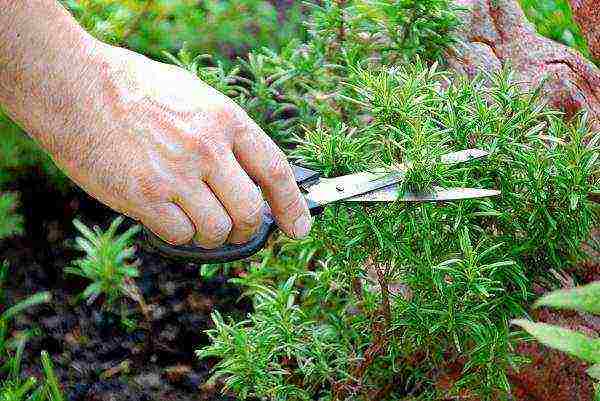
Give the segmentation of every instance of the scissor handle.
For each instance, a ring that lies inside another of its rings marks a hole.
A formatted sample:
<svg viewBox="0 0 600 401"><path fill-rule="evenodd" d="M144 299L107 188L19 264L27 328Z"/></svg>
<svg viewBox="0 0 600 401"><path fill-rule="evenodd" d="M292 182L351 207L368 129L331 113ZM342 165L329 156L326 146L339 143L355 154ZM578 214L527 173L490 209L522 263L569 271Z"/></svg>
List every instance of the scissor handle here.
<svg viewBox="0 0 600 401"><path fill-rule="evenodd" d="M243 259L253 255L264 247L270 236L277 227L276 223L266 202L263 210L262 223L260 227L247 243L239 244L225 244L220 247L213 249L206 249L194 244L176 245L172 245L164 241L149 230L144 227L144 235L148 244L157 251L166 257L198 263L207 264L224 263ZM294 175L298 185L299 185L319 180L319 173L303 167L297 166L292 164ZM312 214L318 214L321 209L315 205L309 205Z"/></svg>

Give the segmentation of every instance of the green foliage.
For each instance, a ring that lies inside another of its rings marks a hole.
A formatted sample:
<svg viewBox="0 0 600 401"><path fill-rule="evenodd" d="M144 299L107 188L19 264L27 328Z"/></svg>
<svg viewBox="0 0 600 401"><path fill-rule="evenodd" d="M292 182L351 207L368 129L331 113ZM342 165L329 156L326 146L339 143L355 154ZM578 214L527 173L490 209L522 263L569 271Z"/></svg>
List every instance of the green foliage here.
<svg viewBox="0 0 600 401"><path fill-rule="evenodd" d="M165 57L171 62L176 65L187 70L192 73L197 75L201 80L210 85L224 94L234 97L238 96L246 90L236 82L241 78L238 75L240 68L236 66L229 71L222 61L217 61L215 66L207 66L204 64L213 62L213 56L206 54L202 54L194 57L185 45L177 54L177 58L168 52L164 53Z"/></svg>
<svg viewBox="0 0 600 401"><path fill-rule="evenodd" d="M512 352L519 334L508 331L510 318L524 315L533 280L552 280L549 269L560 270L582 259L581 245L599 216L586 197L592 188L598 190L598 136L588 132L584 115L567 125L556 112L541 105L538 93L522 93L509 71L464 82L436 66L446 48L455 44L456 10L451 0L326 0L306 6L304 38L291 39L290 32L297 32L298 9L291 10L291 23L282 28L271 5L261 0L228 1L156 0L67 0L63 1L88 30L100 38L182 66L234 99L296 160L328 177L371 168L392 168L397 162L411 165L402 187L409 190L464 186L501 189L502 197L438 204L336 205L324 210L308 239L293 242L280 237L249 266L246 274L233 279L253 301L254 311L241 323L213 314L214 328L208 332L212 344L197 352L200 357L217 357L213 380L220 380L241 399L253 397L267 400L442 399L468 393L489 401L508 398L507 370L524 362ZM82 236L76 241L87 255L65 270L92 280L83 295L91 301L102 294L109 308L129 297L143 304L131 281L138 274L131 243L136 227L118 236L119 219L105 232L74 222ZM490 159L447 168L440 161L441 154L474 147L490 151ZM570 18L555 25L560 32L542 32L569 42L569 31L580 50L584 48ZM16 143L0 150L11 157L14 148L24 148L23 155L32 154L18 129L8 140ZM226 58L266 45L274 49L255 50L235 67ZM446 373L457 378L446 392L435 380ZM53 394L58 387L52 376L47 375L48 389ZM525 1L529 10L547 3ZM217 61L206 55L192 57L197 53L213 53ZM3 170L6 158L0 158L0 181ZM215 270L204 268L203 275L210 276ZM589 373L598 376L596 364Z"/></svg>
<svg viewBox="0 0 600 401"><path fill-rule="evenodd" d="M138 267L139 261L130 262L135 256L135 249L132 245L133 238L140 230L140 226L133 226L121 234L117 234L117 230L123 221L123 217L117 217L113 221L107 231L103 231L97 226L91 229L76 219L73 223L82 236L76 238L77 248L85 253L84 257L73 262L71 266L65 267L65 272L83 277L91 281L87 287L81 295L90 303L94 302L99 296L104 295L104 307L112 308L121 303L126 297L137 301L141 300L133 279L139 275Z"/></svg>
<svg viewBox="0 0 600 401"><path fill-rule="evenodd" d="M22 227L23 221L22 217L14 213L14 208L16 207L17 199L16 194L10 193L4 194L0 193L0 239L6 238L16 234L22 234L23 229Z"/></svg>
<svg viewBox="0 0 600 401"><path fill-rule="evenodd" d="M3 289L9 270L8 262L3 262L0 266L0 372L5 378L0 383L0 401L63 401L62 393L58 385L47 352L42 352L43 371L45 375L45 380L42 384L32 377L25 379L21 377L21 362L24 348L28 340L36 334L34 330L23 332L11 337L9 329L13 319L25 310L37 305L49 302L51 298L50 293L46 292L38 293L17 303L10 307L6 307L7 303Z"/></svg>
<svg viewBox="0 0 600 401"><path fill-rule="evenodd" d="M532 281L554 280L549 269L560 270L582 259L581 246L599 216L588 198L598 176L598 136L588 131L585 115L566 124L559 113L542 105L538 92L523 93L509 71L468 81L449 75L435 64L436 52L418 50L419 57L402 64L405 56L390 49L385 35L374 38L369 30L387 8L399 5L395 2L326 1L311 9L308 41L290 43L279 54L265 49L251 54L239 70L224 70L220 86L237 94L236 99L299 162L330 176L372 168L391 168L398 162L411 165L403 188L422 190L433 186L494 188L503 191L500 197L438 204L333 205L317 219L310 237L296 245L281 239L261 254L262 262L249 265L247 275L234 279L254 301L255 311L238 324L214 314L215 328L208 333L213 344L199 351L200 357L221 357L214 374L241 398L278 399L366 399L376 394L383 399L438 399L467 392L489 400L504 399L510 391L506 371L524 362L512 352L519 334L509 332L509 319L525 314L524 307L531 298ZM475 147L490 151L490 158L448 168L440 162L441 154ZM460 375L443 393L435 379L458 364ZM199 75L208 67L196 65Z"/></svg>
<svg viewBox="0 0 600 401"><path fill-rule="evenodd" d="M357 1L356 6L358 13L369 15L362 23L367 25L366 31L373 37L383 37L385 41L384 47L380 50L382 55L391 55L390 64L401 58L405 61L412 60L416 55L427 59L440 61L444 50L456 43L452 32L460 24L456 13L458 9L451 0L415 0L393 1L370 0L362 3Z"/></svg>
<svg viewBox="0 0 600 401"><path fill-rule="evenodd" d="M42 351L41 355L42 365L42 370L44 374L44 382L40 384L35 378L31 377L25 380L19 378L17 374L11 373L5 381L0 383L0 401L64 401L65 399L59 386L49 357L46 351ZM22 352L24 341L19 342L19 352Z"/></svg>
<svg viewBox="0 0 600 401"><path fill-rule="evenodd" d="M288 23L282 25L277 11L272 4L264 0L238 0L234 1L204 0L200 1L190 0L62 0L86 30L102 40L113 44L122 45L156 58L162 58L162 52L166 50L172 52L178 50L186 43L194 51L210 52L222 61L228 61L230 57L243 54L250 49L263 46L276 47L284 43L299 30L300 9L296 6L286 12Z"/></svg>
<svg viewBox="0 0 600 401"><path fill-rule="evenodd" d="M582 35L579 27L573 18L571 9L568 0L520 0L521 5L526 15L531 22L535 24L538 32L542 35L576 49L589 59L592 59L586 40Z"/></svg>
<svg viewBox="0 0 600 401"><path fill-rule="evenodd" d="M544 323L536 323L522 319L512 320L513 324L520 326L540 342L550 347L560 350L592 364L587 372L596 382L596 398L600 398L600 339L590 337L575 331ZM592 313L600 315L599 303L600 297L600 281L576 288L554 291L540 298L534 305L539 306L548 306L561 309L569 309Z"/></svg>
<svg viewBox="0 0 600 401"><path fill-rule="evenodd" d="M549 346L570 354L577 357L594 364L600 363L600 339L595 339L575 331L544 323L533 323L527 320L520 319L512 321L524 329L541 342Z"/></svg>
<svg viewBox="0 0 600 401"><path fill-rule="evenodd" d="M0 266L0 305L2 305L0 316L0 324L6 325L17 315L27 309L36 305L49 302L50 298L50 294L46 292L40 293L21 301L18 303L10 307L6 307L7 303L4 292L4 285L9 272L9 267L8 262L4 261ZM0 348L3 352L5 350L2 346ZM7 337L2 336L2 340ZM3 341L2 344L6 344Z"/></svg>
<svg viewBox="0 0 600 401"><path fill-rule="evenodd" d="M216 328L208 333L214 344L211 348L198 353L198 357L221 356L228 353L233 356L222 361L219 365L214 380L224 375L226 388L234 391L242 398L253 396L267 397L274 400L282 400L297 399L310 400L310 392L290 382L290 375L301 375L309 378L311 386L315 388L333 378L349 361L342 345L336 341L336 332L325 325L309 321L300 307L294 302L298 292L294 288L294 275L277 290L266 288L257 288L255 294L255 312L249 321L227 326L217 311L212 315ZM296 373L290 369L294 364L298 364ZM334 361L338 363L337 367L331 366Z"/></svg>
<svg viewBox="0 0 600 401"><path fill-rule="evenodd" d="M68 185L65 177L62 173L53 163L49 156L30 138L15 124L9 120L9 118L3 114L0 106L0 136L2 139L0 142L0 189L5 186L27 169L38 168L45 176L49 178L58 189L65 189Z"/></svg>
<svg viewBox="0 0 600 401"><path fill-rule="evenodd" d="M47 352L42 350L41 355L41 361L43 370L46 380L45 392L49 401L64 401L65 399L63 395L57 378L55 374L52 362Z"/></svg>

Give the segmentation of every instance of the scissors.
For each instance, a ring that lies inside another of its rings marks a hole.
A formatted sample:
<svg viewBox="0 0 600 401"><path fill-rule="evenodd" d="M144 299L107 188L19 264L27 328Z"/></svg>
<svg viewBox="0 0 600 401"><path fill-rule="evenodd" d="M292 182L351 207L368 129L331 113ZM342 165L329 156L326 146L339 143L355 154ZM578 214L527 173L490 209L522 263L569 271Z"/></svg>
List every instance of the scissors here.
<svg viewBox="0 0 600 401"><path fill-rule="evenodd" d="M318 172L292 164L293 171L296 182L305 197L309 209L314 216L323 212L324 206L338 201L367 203L388 202L438 202L498 196L501 191L479 188L449 188L435 187L429 192L405 192L400 184L409 168L410 164L398 164L391 168L368 171L330 178L321 178ZM268 206L265 203L261 226L248 242L241 244L227 244L215 249L206 249L194 244L172 245L162 240L148 229L144 229L148 244L160 253L167 257L206 264L230 262L247 258L262 249L277 226ZM457 164L487 157L489 153L479 149L469 149L446 154L440 157L440 162L447 165Z"/></svg>

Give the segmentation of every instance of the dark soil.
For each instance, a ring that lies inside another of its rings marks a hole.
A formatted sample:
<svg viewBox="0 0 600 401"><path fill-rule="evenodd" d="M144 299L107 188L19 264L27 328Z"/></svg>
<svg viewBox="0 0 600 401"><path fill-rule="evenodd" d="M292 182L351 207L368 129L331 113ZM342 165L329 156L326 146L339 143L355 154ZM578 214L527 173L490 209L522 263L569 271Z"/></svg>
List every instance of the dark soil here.
<svg viewBox="0 0 600 401"><path fill-rule="evenodd" d="M198 266L169 261L145 248L140 238L137 255L141 261L140 276L136 281L151 311L152 321L148 328L138 307L132 303L130 309L138 327L128 329L122 325L118 316L102 309L102 298L90 306L77 298L88 283L74 276L63 274L63 268L82 254L71 246L76 232L71 222L76 216L88 224L98 224L105 229L116 214L74 187L63 194L55 191L40 174L30 174L13 184L21 194L20 211L26 218L26 236L0 242L0 260L8 259L12 270L7 285L7 300L13 302L40 291L51 291L52 303L34 308L16 319L14 330L38 328L40 333L29 342L24 359L23 374L41 377L39 358L40 352L45 349L50 353L68 401L230 400L213 387L205 384L214 361L198 361L193 352L209 341L203 331L211 326L210 313L216 308L225 315L240 317L250 311L249 303L239 300L240 291L227 283L227 277L219 276L210 280L200 278Z"/></svg>

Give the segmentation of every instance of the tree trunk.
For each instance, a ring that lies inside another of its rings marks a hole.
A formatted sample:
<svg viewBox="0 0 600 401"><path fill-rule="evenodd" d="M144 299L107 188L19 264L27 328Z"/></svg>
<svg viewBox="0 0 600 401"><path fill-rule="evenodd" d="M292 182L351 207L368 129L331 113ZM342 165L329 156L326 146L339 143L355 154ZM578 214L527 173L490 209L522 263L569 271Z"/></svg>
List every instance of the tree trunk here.
<svg viewBox="0 0 600 401"><path fill-rule="evenodd" d="M471 77L482 71L498 71L507 66L512 66L516 79L524 89L531 89L543 83L542 92L545 99L550 105L563 111L570 117L582 110L588 111L590 127L596 131L600 131L600 70L591 62L574 50L537 34L533 25L529 23L516 0L454 0L458 4L467 9L462 16L464 24L459 33L464 44L448 56L449 65L458 72ZM586 0L590 4L598 0Z"/></svg>
<svg viewBox="0 0 600 401"><path fill-rule="evenodd" d="M594 58L600 60L600 3L596 0L569 0L574 18L579 25L583 34L587 39L589 48Z"/></svg>

